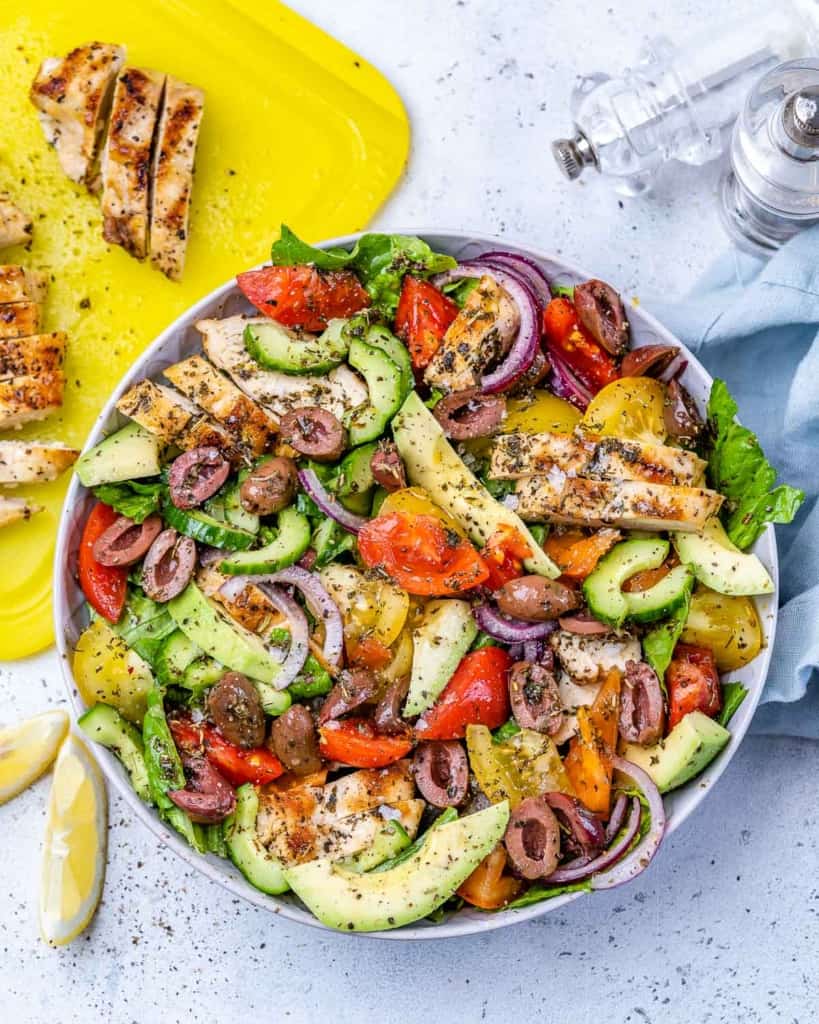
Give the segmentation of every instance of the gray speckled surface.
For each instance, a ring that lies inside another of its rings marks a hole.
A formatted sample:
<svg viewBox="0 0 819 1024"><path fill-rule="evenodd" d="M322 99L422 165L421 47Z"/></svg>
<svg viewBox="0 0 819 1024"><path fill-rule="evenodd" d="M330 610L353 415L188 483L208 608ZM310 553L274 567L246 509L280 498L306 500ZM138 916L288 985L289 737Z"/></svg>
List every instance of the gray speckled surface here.
<svg viewBox="0 0 819 1024"><path fill-rule="evenodd" d="M581 901L532 925L448 943L388 944L318 933L263 914L235 900L162 850L144 829L125 820L118 800L112 799L108 878L102 905L91 929L66 950L50 951L37 938L36 899L46 780L0 810L0 1006L15 1024L104 1020L117 1024L203 1020L233 1023L249 1010L262 1019L351 1022L489 1021L726 1022L808 1022L816 1019L815 938L819 924L819 854L815 792L819 747L807 741L749 738L700 812L669 842L639 884ZM650 5L641 3L450 0L301 0L293 5L376 62L396 82L413 118L414 146L408 177L377 220L379 226L423 224L508 234L566 255L641 297L682 295L715 252L725 246L712 201L713 172L685 172L651 199L624 204L599 182L570 187L557 178L547 143L568 127L568 92L575 72L620 67L645 32L675 34L700 22L714 6L704 0ZM0 668L0 721L13 720L64 700L54 655ZM727 0L723 13L751 11L753 3Z"/></svg>

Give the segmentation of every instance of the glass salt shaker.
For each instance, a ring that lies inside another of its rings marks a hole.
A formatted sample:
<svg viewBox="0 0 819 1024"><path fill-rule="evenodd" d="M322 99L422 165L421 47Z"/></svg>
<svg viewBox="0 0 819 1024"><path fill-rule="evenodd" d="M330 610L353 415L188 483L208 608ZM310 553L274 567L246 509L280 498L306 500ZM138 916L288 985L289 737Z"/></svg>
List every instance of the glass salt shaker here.
<svg viewBox="0 0 819 1024"><path fill-rule="evenodd" d="M635 66L616 79L600 73L580 78L573 92L571 108L575 131L574 137L554 141L551 148L559 167L568 179L575 180L589 167L610 178L619 192L634 196L648 189L660 168L671 161L702 166L724 153L730 139L732 126L755 82L778 63L819 50L819 0L780 0L765 12L730 25L714 27L677 47L664 36L647 42Z"/></svg>

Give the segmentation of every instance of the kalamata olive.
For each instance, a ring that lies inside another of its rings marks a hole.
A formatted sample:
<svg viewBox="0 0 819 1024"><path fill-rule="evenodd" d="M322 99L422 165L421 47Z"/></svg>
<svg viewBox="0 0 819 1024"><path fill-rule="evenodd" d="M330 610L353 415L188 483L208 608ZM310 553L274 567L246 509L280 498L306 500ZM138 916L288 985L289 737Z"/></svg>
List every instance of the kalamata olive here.
<svg viewBox="0 0 819 1024"><path fill-rule="evenodd" d="M94 542L92 552L94 559L102 565L123 567L133 565L143 557L152 545L162 529L162 519L157 515L150 515L139 525L126 516L120 516Z"/></svg>
<svg viewBox="0 0 819 1024"><path fill-rule="evenodd" d="M557 818L543 797L530 797L521 802L511 814L504 838L506 849L515 870L522 877L529 880L547 877L557 868L560 851L560 828Z"/></svg>
<svg viewBox="0 0 819 1024"><path fill-rule="evenodd" d="M247 677L235 671L230 671L225 673L211 689L206 702L209 716L226 740L244 749L248 749L260 746L264 742L266 722L264 709L257 689Z"/></svg>
<svg viewBox="0 0 819 1024"><path fill-rule="evenodd" d="M671 363L680 353L680 349L676 346L658 345L645 346L630 350L623 358L620 369L622 377L636 377L643 376L658 377L669 367Z"/></svg>
<svg viewBox="0 0 819 1024"><path fill-rule="evenodd" d="M168 528L158 535L149 549L142 567L141 583L144 591L152 600L162 603L167 602L182 592L190 581L195 571L197 550L194 540L186 536L179 535L176 530Z"/></svg>
<svg viewBox="0 0 819 1024"><path fill-rule="evenodd" d="M441 808L459 805L467 795L469 783L469 771L467 755L462 745L456 740L441 741L433 740L420 743L415 752L412 764L412 769L417 787L428 803Z"/></svg>
<svg viewBox="0 0 819 1024"><path fill-rule="evenodd" d="M234 811L236 802L235 793L229 782L200 754L192 754L183 750L179 753L188 778L187 788L168 792L168 796L174 804L187 813L194 822L205 824L214 824L222 821Z"/></svg>
<svg viewBox="0 0 819 1024"><path fill-rule="evenodd" d="M509 691L512 713L517 724L523 729L530 729L551 735L558 731L563 721L563 707L555 677L547 667L527 661L518 661L512 666L509 678Z"/></svg>
<svg viewBox="0 0 819 1024"><path fill-rule="evenodd" d="M549 804L563 829L562 841L565 852L593 857L602 849L606 841L606 831L598 818L578 798L559 792L551 792L543 795L543 799Z"/></svg>
<svg viewBox="0 0 819 1024"><path fill-rule="evenodd" d="M403 676L395 680L390 684L377 705L373 716L373 720L378 732L388 734L403 734L409 729L401 714L401 709L407 696L410 681L409 676Z"/></svg>
<svg viewBox="0 0 819 1024"><path fill-rule="evenodd" d="M309 571L312 570L317 560L317 553L315 549L310 546L296 563L300 567Z"/></svg>
<svg viewBox="0 0 819 1024"><path fill-rule="evenodd" d="M190 509L200 505L219 490L226 480L230 472L230 463L216 447L204 446L186 451L177 457L171 465L168 481L171 500L175 507L182 509Z"/></svg>
<svg viewBox="0 0 819 1024"><path fill-rule="evenodd" d="M307 406L287 412L280 422L280 436L298 452L319 462L331 462L339 459L347 445L347 431L341 422L331 413L316 406Z"/></svg>
<svg viewBox="0 0 819 1024"><path fill-rule="evenodd" d="M355 668L350 670L345 670L340 675L339 680L328 694L319 713L319 725L346 714L372 698L378 692L378 681L372 672L363 668Z"/></svg>
<svg viewBox="0 0 819 1024"><path fill-rule="evenodd" d="M535 387L544 380L551 370L551 365L549 359L542 351L538 350L531 365L509 389L509 395L518 395Z"/></svg>
<svg viewBox="0 0 819 1024"><path fill-rule="evenodd" d="M502 395L485 395L477 388L471 388L444 397L435 405L433 412L445 435L455 440L465 440L489 435L499 427L505 417L506 403Z"/></svg>
<svg viewBox="0 0 819 1024"><path fill-rule="evenodd" d="M687 390L677 379L673 379L667 385L664 409L664 422L668 434L683 445L693 446L701 433L704 425L692 396Z"/></svg>
<svg viewBox="0 0 819 1024"><path fill-rule="evenodd" d="M274 720L271 727L270 744L276 755L288 771L300 776L307 775L319 770L321 763L317 734L312 715L303 704L294 704L285 713Z"/></svg>
<svg viewBox="0 0 819 1024"><path fill-rule="evenodd" d="M644 745L650 745L656 742L662 737L665 721L664 703L662 691L657 674L647 663L630 660L626 662L620 698L619 731L622 738L628 742Z"/></svg>
<svg viewBox="0 0 819 1024"><path fill-rule="evenodd" d="M511 617L533 622L547 621L559 618L579 606L582 602L576 591L558 581L535 575L528 575L506 582L494 595L499 609L502 613Z"/></svg>
<svg viewBox="0 0 819 1024"><path fill-rule="evenodd" d="M407 487L406 469L396 446L393 442L382 441L372 456L370 462L370 468L376 484L391 492Z"/></svg>
<svg viewBox="0 0 819 1024"><path fill-rule="evenodd" d="M620 295L609 285L598 279L592 279L574 288L574 305L581 324L602 347L612 354L618 355L628 347L629 339L629 325Z"/></svg>
<svg viewBox="0 0 819 1024"><path fill-rule="evenodd" d="M290 504L295 493L298 481L296 466L293 460L283 456L277 456L264 462L253 470L242 483L240 489L240 501L243 508L251 514L262 515L269 515L279 511Z"/></svg>

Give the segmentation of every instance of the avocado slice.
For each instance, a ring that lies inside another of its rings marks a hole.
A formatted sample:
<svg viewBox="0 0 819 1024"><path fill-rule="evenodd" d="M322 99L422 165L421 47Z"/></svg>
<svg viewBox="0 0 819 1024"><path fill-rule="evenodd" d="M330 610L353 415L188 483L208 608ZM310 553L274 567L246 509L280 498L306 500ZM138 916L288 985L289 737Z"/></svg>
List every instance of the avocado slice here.
<svg viewBox="0 0 819 1024"><path fill-rule="evenodd" d="M528 571L556 579L562 572L542 549L518 515L495 499L465 465L449 443L436 419L414 390L407 398L392 423L394 440L405 464L410 483L423 488L432 501L451 514L462 526L476 544L483 546L498 529L504 526L512 528L525 538L533 554L523 561Z"/></svg>
<svg viewBox="0 0 819 1024"><path fill-rule="evenodd" d="M696 711L685 715L666 738L655 745L646 747L633 744L627 744L622 756L645 770L662 793L678 787L698 775L711 762L730 740L731 734L727 729L700 711Z"/></svg>
<svg viewBox="0 0 819 1024"><path fill-rule="evenodd" d="M492 850L504 834L509 817L509 803L505 801L430 830L424 843L414 855L389 870L362 874L322 858L284 869L284 874L292 889L322 923L342 931L372 931L396 928L427 916L444 903Z"/></svg>
<svg viewBox="0 0 819 1024"><path fill-rule="evenodd" d="M732 596L748 596L774 593L774 582L758 557L751 553L743 552L731 542L718 518L713 517L707 522L701 534L677 532L672 535L673 544L680 559L691 567L698 580L719 593Z"/></svg>
<svg viewBox="0 0 819 1024"><path fill-rule="evenodd" d="M244 628L241 624L230 618L192 582L176 597L170 600L165 606L179 628L191 641L225 667L244 674L253 679L266 683L274 683L280 672L280 664L257 635Z"/></svg>
<svg viewBox="0 0 819 1024"><path fill-rule="evenodd" d="M413 632L413 655L411 681L403 713L407 717L412 717L420 714L431 706L446 686L462 658L468 651L478 632L469 602L456 599L442 599L429 602L425 607L421 622Z"/></svg>
<svg viewBox="0 0 819 1024"><path fill-rule="evenodd" d="M104 439L81 456L75 466L76 475L85 487L89 488L102 484L159 475L161 468L160 463L161 445L159 439L133 421Z"/></svg>
<svg viewBox="0 0 819 1024"><path fill-rule="evenodd" d="M663 539L646 537L632 539L619 543L601 558L594 570L583 583L583 593L590 610L596 619L618 629L630 613L629 595L622 591L622 586L628 578L637 573L659 567L668 555L669 543Z"/></svg>

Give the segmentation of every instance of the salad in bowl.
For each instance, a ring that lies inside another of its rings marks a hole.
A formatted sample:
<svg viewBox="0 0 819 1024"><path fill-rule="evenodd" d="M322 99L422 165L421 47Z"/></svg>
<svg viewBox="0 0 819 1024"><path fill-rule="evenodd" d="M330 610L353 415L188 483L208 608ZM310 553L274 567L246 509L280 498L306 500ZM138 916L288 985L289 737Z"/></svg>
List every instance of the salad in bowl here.
<svg viewBox="0 0 819 1024"><path fill-rule="evenodd" d="M775 612L775 548L768 523L792 519L801 494L780 484L752 434L735 421L736 406L723 382L712 382L679 345L641 312L638 340L621 297L606 282L558 272L554 263L476 243L450 250L407 235L362 235L351 245L312 248L284 227L268 265L244 273L169 329L118 389L93 445L81 456L63 527L57 567L58 629L82 707L81 728L119 761L140 816L179 835L210 872L288 914L344 931L389 931L419 922L512 920L577 893L620 885L644 871L663 841L673 800L683 817L700 798L687 796L725 757L734 713L756 703L764 677Z"/></svg>

